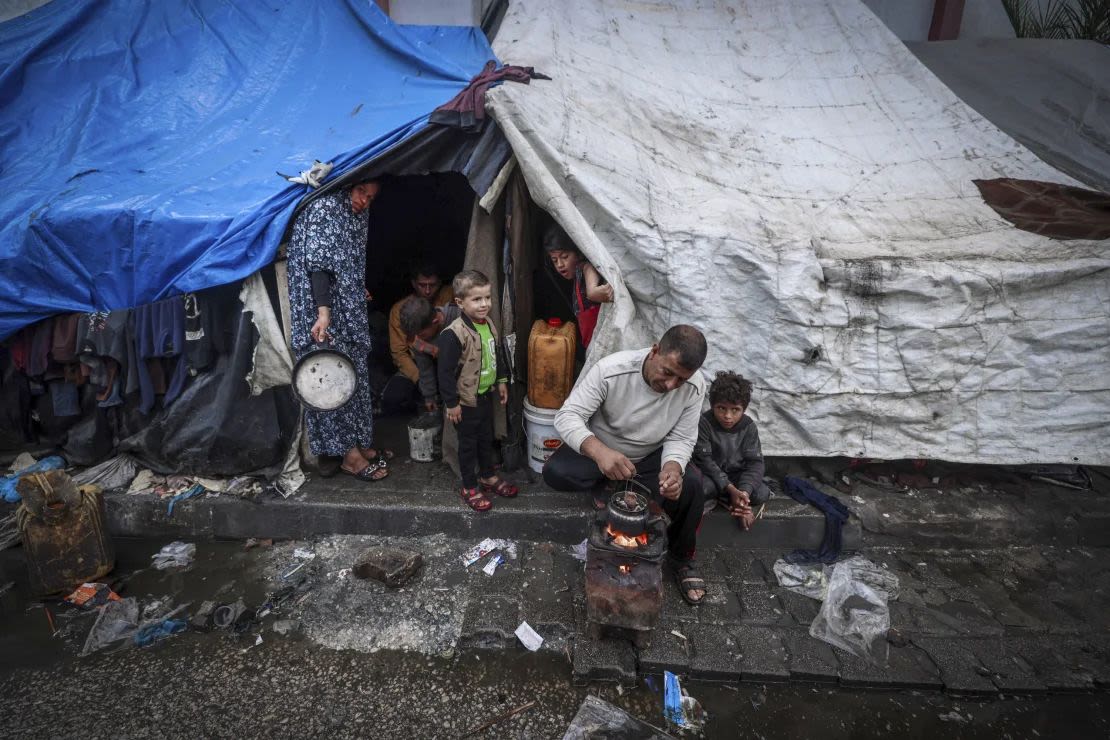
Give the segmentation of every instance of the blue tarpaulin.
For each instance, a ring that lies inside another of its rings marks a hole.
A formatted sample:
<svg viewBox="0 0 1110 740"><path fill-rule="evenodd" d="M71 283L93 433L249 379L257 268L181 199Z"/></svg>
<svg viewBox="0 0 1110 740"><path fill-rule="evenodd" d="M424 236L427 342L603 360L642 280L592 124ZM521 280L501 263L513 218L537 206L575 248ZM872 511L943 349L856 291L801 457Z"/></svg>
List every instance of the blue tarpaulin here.
<svg viewBox="0 0 1110 740"><path fill-rule="evenodd" d="M84 1L55 0L0 27L0 338L54 313L125 308L243 278L272 261L291 213L308 188L284 182L274 172L295 174L319 159L336 163L333 178L422 129L432 109L453 98L493 55L483 34L474 28L396 26L368 0L256 0L237 4L226 0Z"/></svg>

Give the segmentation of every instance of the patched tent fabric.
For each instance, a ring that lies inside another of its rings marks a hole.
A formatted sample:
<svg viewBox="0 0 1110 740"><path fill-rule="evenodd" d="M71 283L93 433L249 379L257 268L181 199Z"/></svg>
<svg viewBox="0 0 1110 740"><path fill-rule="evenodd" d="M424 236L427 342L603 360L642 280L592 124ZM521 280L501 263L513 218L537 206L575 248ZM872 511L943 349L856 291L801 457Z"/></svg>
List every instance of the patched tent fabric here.
<svg viewBox="0 0 1110 740"><path fill-rule="evenodd" d="M553 76L553 82L495 89L486 103L510 142L534 200L550 212L616 288L616 304L604 308L589 358L648 343L675 322L700 325L711 343L706 372L728 368L743 372L757 384L753 406L766 454L940 459L990 463L1055 462L1110 463L1105 437L1110 407L1110 241L1058 241L1016 229L982 202L974 180L1005 177L1076 185L961 102L858 0L651 2L576 0L557 3L513 1L494 45L505 63L529 63Z"/></svg>
<svg viewBox="0 0 1110 740"><path fill-rule="evenodd" d="M318 159L335 162L334 178L423 129L432 110L457 94L493 55L478 28L396 27L368 0L262 0L234 4L219 0L167 0L151 3L57 0L0 26L0 146L4 153L0 182L0 338L53 313L126 308L244 278L273 260L291 213L308 189L284 182L275 172L297 174Z"/></svg>

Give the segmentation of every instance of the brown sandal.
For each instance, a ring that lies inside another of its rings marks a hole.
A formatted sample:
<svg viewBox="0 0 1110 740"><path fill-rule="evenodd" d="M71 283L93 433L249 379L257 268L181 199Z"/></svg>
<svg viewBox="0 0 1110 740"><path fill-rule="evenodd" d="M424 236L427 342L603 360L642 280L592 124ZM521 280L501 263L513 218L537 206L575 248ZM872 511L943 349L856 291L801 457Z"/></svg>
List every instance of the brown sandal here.
<svg viewBox="0 0 1110 740"><path fill-rule="evenodd" d="M485 494L495 494L502 497L511 498L516 496L519 492L518 487L499 477L495 483L486 483L479 480L481 492Z"/></svg>
<svg viewBox="0 0 1110 740"><path fill-rule="evenodd" d="M460 487L460 493L461 497L466 504L476 511L481 512L489 510L492 506L492 502L482 493L476 488L472 488Z"/></svg>

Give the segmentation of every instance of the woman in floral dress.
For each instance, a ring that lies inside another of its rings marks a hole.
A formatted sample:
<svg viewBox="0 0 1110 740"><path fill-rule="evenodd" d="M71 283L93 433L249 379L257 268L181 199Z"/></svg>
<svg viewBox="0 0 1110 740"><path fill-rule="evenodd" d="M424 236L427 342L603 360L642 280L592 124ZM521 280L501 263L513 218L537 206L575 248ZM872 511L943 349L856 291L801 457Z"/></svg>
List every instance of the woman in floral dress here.
<svg viewBox="0 0 1110 740"><path fill-rule="evenodd" d="M341 471L365 481L379 480L387 475L386 458L391 455L385 450L380 453L372 448L373 434L372 402L367 362L371 342L366 307L365 271L369 207L380 191L379 183L370 181L323 195L310 203L295 220L288 252L288 271L293 349L298 359L322 342L330 341L331 347L348 355L356 368L358 383L354 397L342 408L328 412L307 410L305 415L311 451L318 456L342 457Z"/></svg>

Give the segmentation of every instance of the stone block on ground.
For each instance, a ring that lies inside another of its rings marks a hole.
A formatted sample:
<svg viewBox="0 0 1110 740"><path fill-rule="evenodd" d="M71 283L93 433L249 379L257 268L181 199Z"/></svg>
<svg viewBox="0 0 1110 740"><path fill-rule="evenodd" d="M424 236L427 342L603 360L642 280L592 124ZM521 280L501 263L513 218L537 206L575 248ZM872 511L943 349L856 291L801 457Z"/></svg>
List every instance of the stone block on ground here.
<svg viewBox="0 0 1110 740"><path fill-rule="evenodd" d="M1037 675L1034 667L1013 648L1012 640L1004 637L985 638L964 640L963 643L976 657L989 674L987 677L1003 692L1026 693L1043 691L1047 688L1044 683Z"/></svg>
<svg viewBox="0 0 1110 740"><path fill-rule="evenodd" d="M755 584L745 583L740 594L743 610L742 623L766 626L789 626L793 624L793 619L786 614L781 603L770 586L764 583Z"/></svg>
<svg viewBox="0 0 1110 740"><path fill-rule="evenodd" d="M634 686L637 681L637 668L636 657L632 644L629 640L614 638L593 639L583 632L579 632L574 641L573 666L573 680L576 685L584 685L592 681L615 681L625 686Z"/></svg>
<svg viewBox="0 0 1110 740"><path fill-rule="evenodd" d="M687 623L665 620L653 633L650 646L637 651L639 670L641 674L652 673L660 673L667 671L680 675L688 673L690 665L690 637L686 633Z"/></svg>
<svg viewBox="0 0 1110 740"><path fill-rule="evenodd" d="M767 682L786 681L791 677L788 662L789 657L777 631L764 627L746 625L732 628L732 633L741 651L741 679L746 682Z"/></svg>
<svg viewBox="0 0 1110 740"><path fill-rule="evenodd" d="M359 578L376 580L394 588L404 585L416 575L423 565L423 556L418 552L396 548L376 547L361 553L352 567L352 573Z"/></svg>
<svg viewBox="0 0 1110 740"><path fill-rule="evenodd" d="M468 647L495 648L507 647L516 641L515 632L521 621L518 601L514 596L488 595L473 595L468 604L463 623L461 636L463 644Z"/></svg>
<svg viewBox="0 0 1110 740"><path fill-rule="evenodd" d="M987 695L997 693L997 687L990 677L990 672L974 654L962 644L963 640L934 637L918 637L913 639L913 644L923 650L940 670L940 676L946 690L953 693L970 695L977 694Z"/></svg>
<svg viewBox="0 0 1110 740"><path fill-rule="evenodd" d="M839 662L831 646L809 635L807 631L795 629L782 631L782 640L788 654L788 669L792 678L805 681L831 683L835 683L839 676Z"/></svg>
<svg viewBox="0 0 1110 740"><path fill-rule="evenodd" d="M707 593L697 607L697 617L699 622L707 624L737 624L741 622L743 612L740 599L735 592L729 589L727 583L709 583L707 587Z"/></svg>
<svg viewBox="0 0 1110 740"><path fill-rule="evenodd" d="M1063 692L1070 691L1086 691L1094 688L1098 661L1087 650L1087 644L1082 638L1076 639L1034 636L1019 636L1007 639L1007 650L1018 656L1034 669L1037 677L1051 691Z"/></svg>
<svg viewBox="0 0 1110 740"><path fill-rule="evenodd" d="M739 645L730 632L728 628L716 625L688 624L685 633L690 639L692 654L690 662L690 676L696 679L723 681L739 681L742 671L742 656Z"/></svg>
<svg viewBox="0 0 1110 740"><path fill-rule="evenodd" d="M886 664L876 664L840 649L834 648L840 667L840 683L847 687L859 687L940 690L943 686L940 671L930 658L922 650L911 645L901 647L887 645L888 651Z"/></svg>

